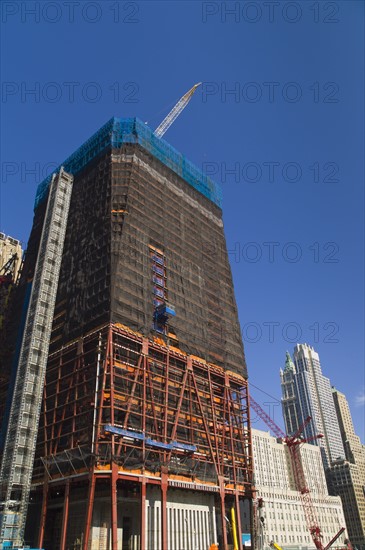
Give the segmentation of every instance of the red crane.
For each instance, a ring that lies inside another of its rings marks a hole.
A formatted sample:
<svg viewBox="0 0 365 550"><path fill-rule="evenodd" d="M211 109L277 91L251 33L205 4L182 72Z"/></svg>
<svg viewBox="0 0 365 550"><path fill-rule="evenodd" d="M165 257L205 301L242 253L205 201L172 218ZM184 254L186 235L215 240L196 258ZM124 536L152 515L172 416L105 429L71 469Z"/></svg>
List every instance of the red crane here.
<svg viewBox="0 0 365 550"><path fill-rule="evenodd" d="M296 488L300 494L305 514L307 525L314 543L318 550L327 550L338 538L345 530L344 526L337 533L325 547L322 543L322 534L316 516L314 507L306 481L299 450L301 445L323 437L323 433L307 438L300 435L311 420L311 417L307 417L294 435L290 436L286 435L281 429L250 395L250 404L252 408L267 425L278 438L282 439L287 446L289 451Z"/></svg>

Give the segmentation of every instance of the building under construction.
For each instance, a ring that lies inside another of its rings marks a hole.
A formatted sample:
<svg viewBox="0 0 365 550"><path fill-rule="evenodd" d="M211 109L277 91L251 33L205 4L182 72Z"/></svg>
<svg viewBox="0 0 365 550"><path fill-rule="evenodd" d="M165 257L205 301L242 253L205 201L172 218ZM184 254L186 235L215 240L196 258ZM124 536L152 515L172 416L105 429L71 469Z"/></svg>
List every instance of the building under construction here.
<svg viewBox="0 0 365 550"><path fill-rule="evenodd" d="M28 468L26 431L19 427L33 395L27 395L26 375L15 378L25 352L25 343L19 351L19 333L31 322L41 331L47 328L47 309L52 312L49 349L45 356L40 415L27 415L27 421L36 434L34 467L29 493L25 542L45 549L204 550L216 541L225 549L231 542L231 510L235 512L238 542L241 548L241 501L253 499L252 456L246 366L222 222L221 197L218 186L138 119L112 119L65 161L57 179L49 178L39 186L36 199L34 221L13 311L18 320L18 344L14 328L7 333L14 354L3 365L7 385L12 378L26 396L23 412L12 434L11 419L7 431L8 456L17 464L17 457L8 450L13 441L24 441L20 468ZM12 460L8 459L1 473L2 538L21 527L21 518L10 510L21 490L21 477L10 477ZM46 260L51 266L43 290L36 295L34 281L51 246L54 255ZM44 352L39 348L30 355L40 366ZM43 327L30 316L37 307L43 320ZM4 418L15 418L8 401L3 411ZM29 303L27 321L21 321L27 299ZM46 295L47 284L56 288L53 303L51 292Z"/></svg>

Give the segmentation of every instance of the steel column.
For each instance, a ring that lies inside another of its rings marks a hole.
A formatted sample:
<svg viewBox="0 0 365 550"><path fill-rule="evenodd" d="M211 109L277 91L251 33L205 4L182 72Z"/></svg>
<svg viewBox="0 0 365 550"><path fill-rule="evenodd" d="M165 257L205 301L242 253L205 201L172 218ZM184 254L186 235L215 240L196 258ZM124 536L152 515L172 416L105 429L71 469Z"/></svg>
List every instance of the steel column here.
<svg viewBox="0 0 365 550"><path fill-rule="evenodd" d="M221 496L221 506L222 526L223 546L224 550L227 550L228 546L227 531L226 521L225 502L225 498L224 494L222 495Z"/></svg>
<svg viewBox="0 0 365 550"><path fill-rule="evenodd" d="M61 535L60 550L66 550L67 528L68 521L69 503L70 481L71 480L67 480L66 482L64 498L63 515L62 520Z"/></svg>
<svg viewBox="0 0 365 550"><path fill-rule="evenodd" d="M117 550L118 546L118 521L117 498L117 491L118 469L118 465L113 462L111 466L111 524L112 546L112 550Z"/></svg>
<svg viewBox="0 0 365 550"><path fill-rule="evenodd" d="M250 522L251 544L251 548L254 550L261 550L261 539L262 541L261 537L259 542L258 533L257 511L255 502L252 498L250 501L249 507L250 513ZM256 495L253 496L256 497Z"/></svg>
<svg viewBox="0 0 365 550"><path fill-rule="evenodd" d="M235 497L235 503L236 515L237 533L239 548L242 549L242 531L241 518L239 502L239 495L237 491L236 490Z"/></svg>
<svg viewBox="0 0 365 550"><path fill-rule="evenodd" d="M228 546L227 531L226 521L225 502L225 494L224 481L222 476L219 476L220 493L221 513L222 528L223 546L223 550L227 550Z"/></svg>
<svg viewBox="0 0 365 550"><path fill-rule="evenodd" d="M167 472L161 472L161 534L162 550L168 550L167 541L167 494L168 480L168 476Z"/></svg>
<svg viewBox="0 0 365 550"><path fill-rule="evenodd" d="M38 544L37 544L39 548L42 548L43 544L45 526L47 513L48 490L48 478L46 478L44 482L43 489L43 493L42 504L40 522L38 536Z"/></svg>
<svg viewBox="0 0 365 550"><path fill-rule="evenodd" d="M140 522L141 526L140 531L140 549L142 550L146 550L146 480L144 479L143 478L140 484L141 492L141 497L140 501L141 509Z"/></svg>
<svg viewBox="0 0 365 550"><path fill-rule="evenodd" d="M89 489L88 493L87 506L85 524L84 537L83 546L83 550L88 550L88 546L91 526L93 509L94 499L95 493L96 477L93 472L91 472L89 484Z"/></svg>

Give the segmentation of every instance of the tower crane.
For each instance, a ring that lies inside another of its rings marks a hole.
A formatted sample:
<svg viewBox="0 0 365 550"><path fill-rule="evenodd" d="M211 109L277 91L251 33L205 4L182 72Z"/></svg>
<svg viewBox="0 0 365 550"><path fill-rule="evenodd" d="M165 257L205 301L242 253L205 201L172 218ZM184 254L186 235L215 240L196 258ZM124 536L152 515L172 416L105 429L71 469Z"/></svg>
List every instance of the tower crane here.
<svg viewBox="0 0 365 550"><path fill-rule="evenodd" d="M172 124L185 108L191 99L196 90L196 89L203 83L199 82L192 87L189 91L185 93L168 114L165 118L160 124L154 132L154 135L159 138L163 136Z"/></svg>
<svg viewBox="0 0 365 550"><path fill-rule="evenodd" d="M317 520L313 503L310 495L310 491L306 482L304 471L299 451L301 445L323 437L323 433L307 438L301 436L304 429L311 420L310 416L306 418L295 434L291 436L286 435L281 429L251 396L250 399L250 404L252 408L268 426L276 436L282 440L287 445L290 457L296 488L300 495L302 501L308 529L309 529L313 542L318 550L328 550L333 543L338 539L345 530L343 526L339 531L325 547L321 540L323 536Z"/></svg>

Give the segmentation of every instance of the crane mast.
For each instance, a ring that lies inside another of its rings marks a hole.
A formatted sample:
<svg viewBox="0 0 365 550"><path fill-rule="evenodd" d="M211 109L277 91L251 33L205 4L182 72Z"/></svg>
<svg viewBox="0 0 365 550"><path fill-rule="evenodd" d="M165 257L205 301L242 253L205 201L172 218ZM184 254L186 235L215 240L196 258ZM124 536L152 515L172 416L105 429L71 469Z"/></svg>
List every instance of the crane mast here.
<svg viewBox="0 0 365 550"><path fill-rule="evenodd" d="M311 420L311 417L307 417L294 435L290 436L286 435L281 429L250 395L250 405L253 409L268 426L272 431L276 437L281 438L288 447L296 488L300 495L302 502L308 528L310 532L313 542L318 550L328 550L330 547L345 530L343 527L339 531L325 547L322 543L322 534L317 520L313 503L310 495L310 491L307 484L299 451L301 445L322 437L324 435L320 434L307 438L301 437L303 430Z"/></svg>
<svg viewBox="0 0 365 550"><path fill-rule="evenodd" d="M199 82L192 87L189 91L185 93L168 114L165 118L160 124L154 132L154 135L159 138L163 136L177 118L185 108L191 99L196 90L196 89L203 83Z"/></svg>

